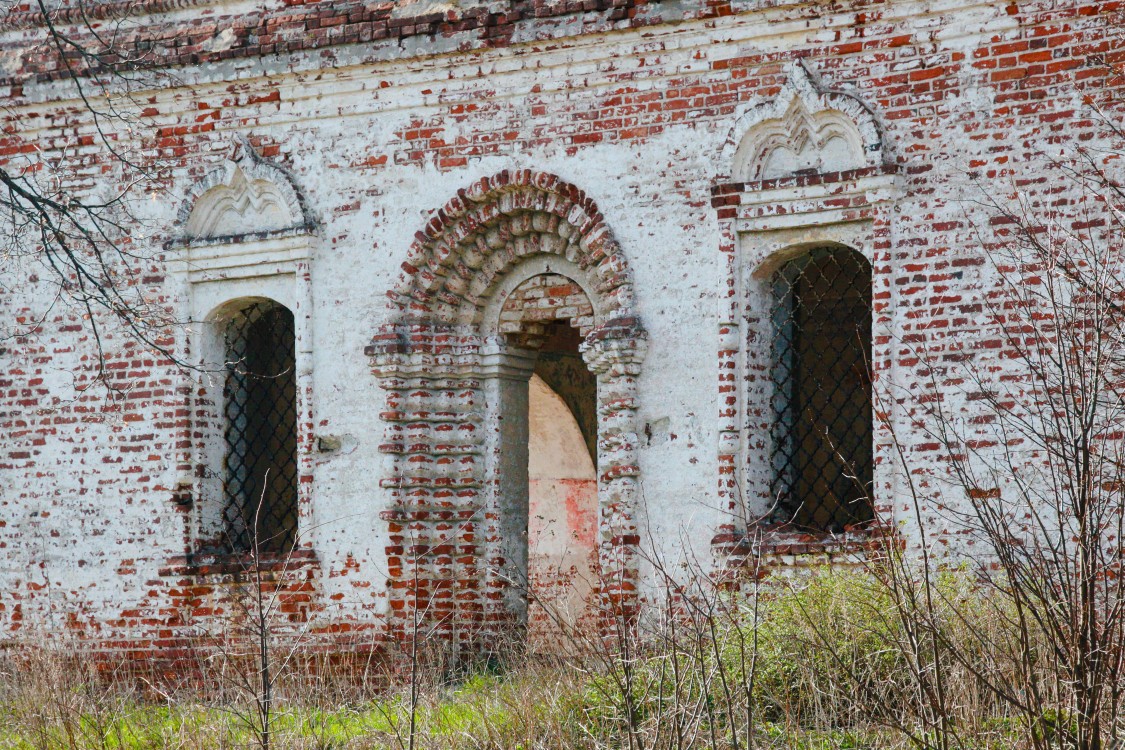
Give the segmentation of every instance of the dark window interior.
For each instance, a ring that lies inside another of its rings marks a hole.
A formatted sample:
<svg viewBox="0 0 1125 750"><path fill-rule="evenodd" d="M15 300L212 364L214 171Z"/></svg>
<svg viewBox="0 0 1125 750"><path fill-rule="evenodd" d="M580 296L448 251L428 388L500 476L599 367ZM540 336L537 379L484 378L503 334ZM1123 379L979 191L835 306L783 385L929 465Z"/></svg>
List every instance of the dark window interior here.
<svg viewBox="0 0 1125 750"><path fill-rule="evenodd" d="M776 503L772 520L806 530L837 532L873 518L869 497L872 480L872 412L869 368L871 345L871 267L864 257L851 249L831 247L815 249L787 263L773 277L772 329L773 497Z"/></svg>
<svg viewBox="0 0 1125 750"><path fill-rule="evenodd" d="M288 551L294 545L297 525L296 396L294 323L292 313L281 305L263 300L247 306L228 323L225 334L227 369L225 385L225 436L226 440L224 517L231 551L245 552L257 548L259 552L280 553Z"/></svg>

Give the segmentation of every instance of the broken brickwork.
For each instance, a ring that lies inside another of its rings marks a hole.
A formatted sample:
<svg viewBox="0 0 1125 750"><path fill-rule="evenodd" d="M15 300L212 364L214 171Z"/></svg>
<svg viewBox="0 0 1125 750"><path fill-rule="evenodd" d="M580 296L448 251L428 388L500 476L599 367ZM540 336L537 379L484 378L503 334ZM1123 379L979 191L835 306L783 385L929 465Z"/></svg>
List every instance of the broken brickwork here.
<svg viewBox="0 0 1125 750"><path fill-rule="evenodd" d="M881 517L908 524L889 429L898 426L909 461L939 467L943 447L913 429L929 389L963 390L962 367L1003 379L1007 345L984 313L997 288L981 238L1004 227L979 196L1019 193L1031 210L1079 211L1085 197L1056 167L1079 152L1114 152L1094 107L1120 118L1122 4L1087 0L984 2L732 0L451 3L298 2L248 6L184 0L141 4L116 38L170 73L139 93L140 127L111 133L164 164L163 190L136 202L137 286L181 321L165 342L201 368L185 372L109 327L103 342L112 395L94 384L96 349L80 312L60 307L34 264L12 257L0 272L0 632L13 639L55 628L114 653L189 650L231 615L221 604L248 561L222 552L223 439L220 328L246 300L269 299L293 312L296 344L298 527L293 555L268 562L290 588L284 627L333 645L409 640L417 611L429 632L471 645L519 630L526 608L517 581L526 568L527 469L518 447L526 438L527 382L553 351L561 379L596 378L596 414L554 383L597 456L599 601L627 611L643 602L654 558L724 564L755 538L786 563L866 545L863 529L844 540L761 525L770 505L769 276L810 246L849 246L873 266L872 377L882 420L875 428L873 498ZM29 7L18 7L0 22L0 164L33 170L85 195L116 185L120 174ZM969 421L980 406L963 397L950 404ZM936 533L952 544L959 532L934 520ZM95 14L111 19L122 7L107 2Z"/></svg>

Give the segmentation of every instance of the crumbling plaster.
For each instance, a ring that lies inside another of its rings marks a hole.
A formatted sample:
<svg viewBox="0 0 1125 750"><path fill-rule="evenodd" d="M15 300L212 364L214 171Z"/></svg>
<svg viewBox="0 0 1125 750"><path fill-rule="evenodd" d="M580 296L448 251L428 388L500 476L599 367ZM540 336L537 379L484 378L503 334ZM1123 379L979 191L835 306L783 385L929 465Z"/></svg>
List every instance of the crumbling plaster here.
<svg viewBox="0 0 1125 750"><path fill-rule="evenodd" d="M328 59L311 52L206 62L177 70L182 85L151 92L156 126L186 130L160 146L176 163L169 189L173 196L198 196L236 174L227 166L233 144L249 136L264 159L280 164L304 197L294 275L304 274L306 314L307 430L301 540L317 556L318 618L329 621L372 621L388 614L385 503L377 482L393 473L393 456L384 452L383 394L363 348L395 315L386 293L395 289L416 236L457 192L499 173L523 170L558 176L594 200L629 266L636 315L647 333L647 351L636 381L639 538L646 558L710 560L712 537L737 524L762 426L742 413L728 414L727 397L745 402L753 386L724 380L728 359L743 368L758 338L746 338L747 289L776 250L824 238L859 245L875 262L888 335L910 337L916 323L903 312L921 306L934 318L957 318L954 283L970 291L984 282L975 264L950 274L947 262L975 241L958 196L972 190L969 171L998 168L997 153L1029 156L1045 123L995 103L1012 85L972 62L1040 23L1031 11L1016 21L1002 5L902 1L888 4L878 22L860 23L853 8L754 2L735 14L572 37L516 40L512 47L459 50L456 37L336 47ZM8 629L57 624L79 611L80 632L142 642L170 616L162 569L183 552L193 521L174 500L187 470L177 458L186 383L201 383L128 348L120 332L108 339L111 353L137 383L125 404L110 408L69 385L72 375L88 363L89 340L73 320L56 313L38 335L4 353L9 383L3 412L12 436L4 438L0 581L0 626ZM894 174L877 171L832 183L881 213L855 220L837 212L819 223L780 226L771 205L805 206L832 191L785 184L742 188L738 216L717 216L712 191L715 185L763 175L735 175L738 124L753 107L817 98L780 97L798 54L826 87L845 90L873 119L856 127L868 146L878 117ZM170 271L185 217L176 200L152 200L140 208L150 228L154 290L179 311L209 309L227 297L268 293L277 278L204 279ZM67 84L49 81L6 90L20 138L49 144L92 128L88 115L74 111ZM20 288L3 296L4 309L27 318L44 309L36 282L19 277ZM911 391L918 377L893 346L884 342L886 383ZM1076 100L1072 85L1060 79L1048 105L1064 110ZM879 486L893 500L895 478L886 476Z"/></svg>

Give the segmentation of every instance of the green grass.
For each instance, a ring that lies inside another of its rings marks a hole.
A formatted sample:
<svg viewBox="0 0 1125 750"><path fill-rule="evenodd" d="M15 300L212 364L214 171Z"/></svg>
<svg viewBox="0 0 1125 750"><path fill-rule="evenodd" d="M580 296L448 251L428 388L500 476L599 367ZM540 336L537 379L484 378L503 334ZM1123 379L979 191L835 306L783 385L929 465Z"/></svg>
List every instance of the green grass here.
<svg viewBox="0 0 1125 750"><path fill-rule="evenodd" d="M526 658L504 673L491 664L451 685L428 673L413 714L415 749L420 750L576 750L629 747L631 736L654 748L701 747L746 750L747 693L752 694L754 744L758 750L894 750L912 746L896 722L912 724L915 739L932 730L932 724L922 725L906 667L902 626L886 590L867 574L829 570L770 586L753 608L746 598L726 593L716 604L717 622L691 625L684 619L674 644L656 627L624 659L603 652L548 667ZM256 743L252 697L243 691L179 693L165 702L141 702L131 693L100 688L65 656L30 669L26 661L0 665L0 750L192 750L253 747ZM360 699L362 686L340 685L344 695L305 682L322 676L290 675L292 692L282 689L271 724L273 747L300 750L388 748L405 750L412 731L409 693L402 689ZM979 688L958 664L947 660L931 666L945 670L961 705L959 716L965 750L1007 750L1037 731L1037 736L1066 738L1073 730L1067 713L1044 715L1033 728L1014 722L974 691ZM960 617L937 611L944 638L956 639L967 621L1003 639L1005 632L992 625L999 607L954 572L938 581L941 597ZM753 688L748 681L746 653L757 642ZM624 689L626 665L632 686Z"/></svg>
<svg viewBox="0 0 1125 750"><path fill-rule="evenodd" d="M224 707L208 705L188 697L164 704L142 703L109 698L103 703L81 690L38 701L19 700L0 704L0 747L4 750L49 750L60 749L135 750L163 748L242 748L257 744L252 706ZM545 727L558 726L561 714L567 712L574 692L541 673L534 675L475 675L456 686L426 692L415 709L417 747L531 747ZM270 723L275 748L395 748L405 744L410 730L410 707L407 695L400 693L379 700L328 707L279 703Z"/></svg>

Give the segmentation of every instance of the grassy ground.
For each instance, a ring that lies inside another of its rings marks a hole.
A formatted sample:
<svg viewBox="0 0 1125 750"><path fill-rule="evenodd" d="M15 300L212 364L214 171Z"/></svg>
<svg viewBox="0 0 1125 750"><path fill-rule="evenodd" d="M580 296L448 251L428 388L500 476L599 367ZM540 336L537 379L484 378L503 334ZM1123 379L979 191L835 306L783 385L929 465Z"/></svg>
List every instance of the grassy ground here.
<svg viewBox="0 0 1125 750"><path fill-rule="evenodd" d="M408 748L412 734L416 747L479 748L579 747L591 740L583 699L596 697L585 694L578 674L570 670L538 668L502 676L474 676L455 686L426 690L411 712L409 693L327 706L308 700L281 699L271 721L271 745L286 748ZM38 749L55 748L102 748L106 749L251 747L261 745L260 723L251 705L209 705L196 696L179 696L164 702L141 701L126 695L94 692L78 685L63 695L54 690L10 700L0 706L0 748Z"/></svg>
<svg viewBox="0 0 1125 750"><path fill-rule="evenodd" d="M571 644L567 657L547 662L520 657L509 669L490 668L452 680L425 669L412 690L401 678L392 690L347 683L341 675L285 673L279 679L267 737L263 731L253 674L227 665L227 682L215 681L214 687L161 693L151 685L109 684L70 654L46 647L0 656L0 749L41 750L182 749L262 747L285 748L345 748L547 750L588 748L758 750L833 750L934 748L932 715L910 676L911 662L927 656L913 647L883 589L862 574L825 571L794 585L780 585L756 599L718 594L692 611L654 612L624 652L588 642ZM941 669L961 750L995 750L1026 745L1020 731L958 661L946 659L922 666L930 672ZM991 627L986 610L971 610L973 627ZM961 616L949 619L947 638L954 639ZM961 597L958 606L973 607L980 603ZM961 595L955 584L948 592L951 601Z"/></svg>
<svg viewBox="0 0 1125 750"><path fill-rule="evenodd" d="M415 714L414 746L420 748L509 748L514 749L626 747L629 739L607 725L599 694L575 683L573 674L537 672L532 680L530 675L474 678L462 686L425 697ZM74 748L112 750L136 750L152 748L236 748L261 746L261 737L251 720L228 707L209 706L186 699L162 705L127 702L63 714L46 705L35 711L5 709L0 716L0 748L26 750ZM390 698L331 708L281 706L271 723L271 746L281 748L407 748L411 745L410 710L405 697ZM880 732L817 731L768 722L761 724L755 738L760 747L826 750L876 747ZM697 733L686 746L708 746L707 732Z"/></svg>

